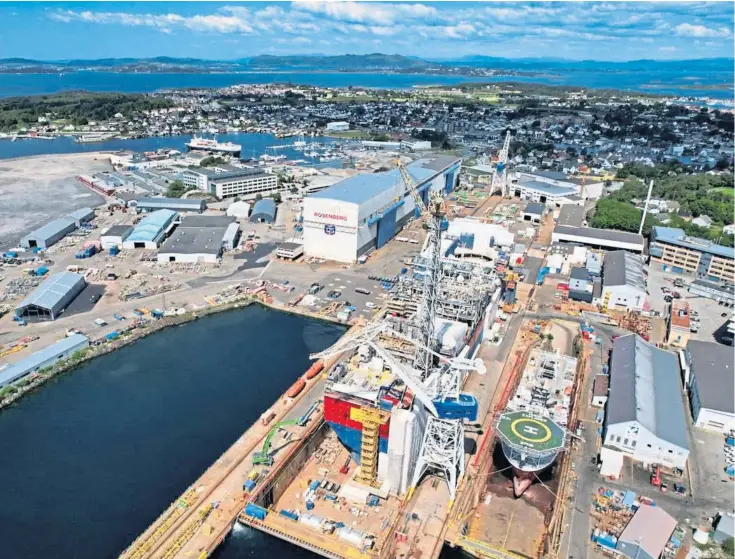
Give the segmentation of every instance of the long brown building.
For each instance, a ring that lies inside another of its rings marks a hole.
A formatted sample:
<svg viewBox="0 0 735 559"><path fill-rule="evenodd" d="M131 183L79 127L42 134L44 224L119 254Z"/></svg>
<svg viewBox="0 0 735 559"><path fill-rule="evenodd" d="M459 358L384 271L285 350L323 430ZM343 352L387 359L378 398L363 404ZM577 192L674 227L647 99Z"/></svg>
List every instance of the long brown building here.
<svg viewBox="0 0 735 559"><path fill-rule="evenodd" d="M689 273L694 274L698 277L718 281L735 282L735 249L716 244L705 239L687 236L682 229L663 227L654 227L651 233L649 250L651 261L661 263L663 270L678 273Z"/></svg>

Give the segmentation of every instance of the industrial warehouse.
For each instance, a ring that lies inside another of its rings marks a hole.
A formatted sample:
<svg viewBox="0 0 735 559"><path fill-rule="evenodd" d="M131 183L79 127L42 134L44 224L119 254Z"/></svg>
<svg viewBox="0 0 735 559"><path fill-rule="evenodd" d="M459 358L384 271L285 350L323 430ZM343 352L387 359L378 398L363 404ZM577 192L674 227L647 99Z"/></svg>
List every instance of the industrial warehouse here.
<svg viewBox="0 0 735 559"><path fill-rule="evenodd" d="M157 257L158 262L215 263L221 256L226 243L232 249L238 227L234 217L218 216L186 216L160 248ZM229 240L225 239L229 231Z"/></svg>
<svg viewBox="0 0 735 559"><path fill-rule="evenodd" d="M24 318L43 320L55 320L63 311L85 288L86 282L82 275L71 272L60 272L49 277L16 307L16 316Z"/></svg>
<svg viewBox="0 0 735 559"><path fill-rule="evenodd" d="M91 208L81 208L68 215L54 220L21 238L20 243L21 247L32 249L36 248L43 249L47 249L60 240L68 234L80 227L94 218L96 212Z"/></svg>
<svg viewBox="0 0 735 559"><path fill-rule="evenodd" d="M347 263L356 261L359 257L383 246L414 216L415 203L399 170L393 170L369 174L364 173L344 180L304 199L304 251L306 256ZM426 203L429 191L451 192L456 186L461 166L461 159L450 156L435 156L420 159L406 166L405 170L416 183L418 191Z"/></svg>

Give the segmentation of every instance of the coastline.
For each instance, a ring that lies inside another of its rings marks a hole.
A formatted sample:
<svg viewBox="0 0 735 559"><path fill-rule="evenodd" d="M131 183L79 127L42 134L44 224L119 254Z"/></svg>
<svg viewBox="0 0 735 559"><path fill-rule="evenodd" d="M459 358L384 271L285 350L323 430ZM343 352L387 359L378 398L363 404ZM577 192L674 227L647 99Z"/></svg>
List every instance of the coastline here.
<svg viewBox="0 0 735 559"><path fill-rule="evenodd" d="M255 303L271 310L293 314L312 319L339 325L349 329L352 325L328 316L321 316L311 312L283 306L249 295L243 295L232 300L179 315L165 316L159 319L144 318L138 327L134 327L113 341L107 341L104 337L99 340L91 340L88 348L81 350L62 362L36 373L36 377L24 384L24 378L17 382L16 392L0 400L0 413L26 396L41 388L53 379L70 372L95 358L105 355L165 329L186 324L207 316L223 312L243 309ZM99 341L98 345L91 345L95 341Z"/></svg>

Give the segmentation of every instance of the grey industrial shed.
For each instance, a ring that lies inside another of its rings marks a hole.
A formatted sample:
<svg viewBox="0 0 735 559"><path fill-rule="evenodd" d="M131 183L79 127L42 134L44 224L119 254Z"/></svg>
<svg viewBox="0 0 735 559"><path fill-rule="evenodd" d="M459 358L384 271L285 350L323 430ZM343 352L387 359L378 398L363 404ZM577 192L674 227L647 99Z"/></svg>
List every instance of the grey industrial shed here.
<svg viewBox="0 0 735 559"><path fill-rule="evenodd" d="M89 341L87 337L81 334L73 334L34 353L19 362L0 370L0 388L17 381L29 375L37 372L49 366L53 365L60 360L71 357L75 352L89 347Z"/></svg>
<svg viewBox="0 0 735 559"><path fill-rule="evenodd" d="M66 235L76 229L77 225L75 219L68 217L64 217L52 221L21 238L20 245L25 248L37 248L47 249Z"/></svg>
<svg viewBox="0 0 735 559"><path fill-rule="evenodd" d="M258 201L254 204L250 219L250 223L257 223L261 222L268 223L274 223L276 212L276 201L270 198L265 198Z"/></svg>
<svg viewBox="0 0 735 559"><path fill-rule="evenodd" d="M34 318L42 320L55 320L59 315L79 294L86 287L86 281L82 275L71 272L62 272L50 276L16 307L16 316Z"/></svg>
<svg viewBox="0 0 735 559"><path fill-rule="evenodd" d="M139 199L135 205L138 212L152 212L158 210L165 209L180 212L192 212L201 213L205 210L207 206L205 201L200 199L188 199L157 197L148 197Z"/></svg>
<svg viewBox="0 0 735 559"><path fill-rule="evenodd" d="M75 221L75 225L78 227L82 224L91 221L95 216L95 212L92 208L88 207L84 207L79 209L78 209L68 215L69 218Z"/></svg>
<svg viewBox="0 0 735 559"><path fill-rule="evenodd" d="M613 343L613 350L610 368L610 391L607 408L606 424L611 425L637 421L657 437L685 449L689 449L689 444L685 414L678 378L678 358L673 353L660 349L632 333L618 337Z"/></svg>

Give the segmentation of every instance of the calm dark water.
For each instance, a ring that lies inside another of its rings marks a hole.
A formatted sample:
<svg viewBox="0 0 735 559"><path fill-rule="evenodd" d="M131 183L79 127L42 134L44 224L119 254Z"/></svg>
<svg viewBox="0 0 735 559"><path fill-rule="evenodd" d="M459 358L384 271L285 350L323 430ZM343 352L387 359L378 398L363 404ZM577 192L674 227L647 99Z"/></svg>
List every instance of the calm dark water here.
<svg viewBox="0 0 735 559"><path fill-rule="evenodd" d="M153 151L163 148L176 149L183 152L187 149L185 145L191 138L191 134L178 136L156 137L133 139L114 139L101 142L87 143L76 143L71 137L63 137L52 140L32 139L20 139L13 141L6 139L0 140L0 159L4 159L40 155L106 151L131 150L137 152ZM271 134L249 133L217 134L217 140L224 142L229 141L240 144L242 148L241 158L245 159L259 156L266 153L284 155L290 160L306 160L310 166L337 166L342 164L337 161L321 163L316 159L308 157L303 153L290 148L282 148L274 151L266 149L273 146L283 146L292 144L297 138L276 138ZM306 138L307 142L317 142L321 144L333 143L335 139L326 137Z"/></svg>
<svg viewBox="0 0 735 559"><path fill-rule="evenodd" d="M113 559L173 501L277 399L309 365L308 354L327 347L342 334L343 328L253 306L245 309L212 316L181 327L165 330L96 360L52 383L0 414L0 522L4 557L16 559ZM219 552L220 559L247 557L302 558L311 555L266 535L239 529Z"/></svg>
<svg viewBox="0 0 735 559"><path fill-rule="evenodd" d="M407 74L275 72L220 74L130 74L95 72L76 72L60 76L56 74L0 74L0 97L49 94L70 90L137 92L151 92L163 89L208 87L217 88L240 84L259 84L285 82L323 87L340 87L357 86L392 89L402 89L423 85L450 85L465 82L513 81L554 85L564 85L615 89L680 96L703 96L732 100L733 90L708 90L706 86L733 82L733 71L686 70L661 69L653 67L644 71L620 71L551 69L548 74L512 77L474 77Z"/></svg>

